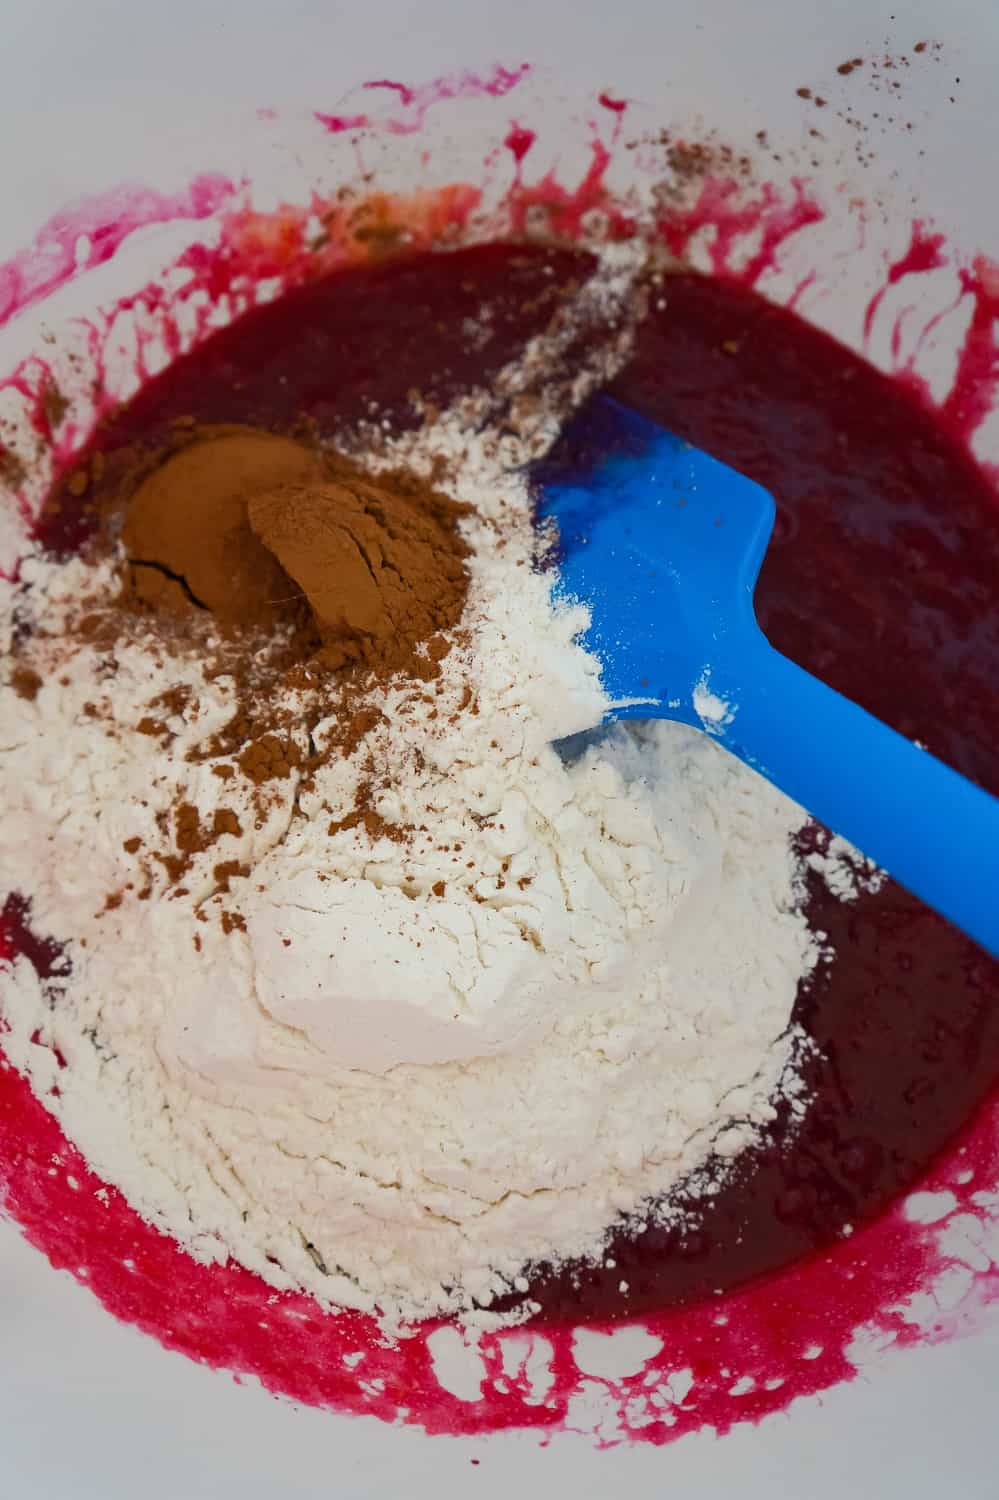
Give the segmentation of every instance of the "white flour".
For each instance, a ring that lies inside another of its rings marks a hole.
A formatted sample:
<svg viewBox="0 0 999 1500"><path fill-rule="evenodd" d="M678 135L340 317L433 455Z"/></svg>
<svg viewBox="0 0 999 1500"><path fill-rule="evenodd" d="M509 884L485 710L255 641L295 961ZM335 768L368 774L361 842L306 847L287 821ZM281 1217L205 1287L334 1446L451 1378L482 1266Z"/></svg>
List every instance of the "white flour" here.
<svg viewBox="0 0 999 1500"><path fill-rule="evenodd" d="M819 846L807 856L807 866L821 876L830 893L840 901L849 902L856 900L861 893L874 893L881 889L887 877L886 873L841 836L823 835Z"/></svg>
<svg viewBox="0 0 999 1500"><path fill-rule="evenodd" d="M454 492L473 504L471 582L461 635L433 692L402 682L376 700L384 716L351 755L329 759L306 789L297 774L270 783L264 809L246 781L212 774L226 756L190 761L234 712L232 680L205 681L198 650L181 659L136 642L108 650L58 639L80 593L113 592L115 567L26 561L20 588L1 585L0 627L10 636L16 613L36 629L27 649L44 682L32 702L4 689L0 722L0 886L30 898L34 928L65 943L71 974L44 985L23 958L0 969L3 1048L96 1169L146 1217L204 1260L234 1258L277 1287L302 1286L324 1302L380 1311L390 1319L486 1308L500 1293L528 1290L521 1273L531 1261L598 1255L611 1222L666 1193L709 1157L734 1157L772 1117L776 1090L794 1091L791 1005L820 950L801 913L801 869L790 848L802 811L700 734L669 723L606 732L567 765L550 742L594 725L604 709L597 664L574 642L586 615L553 605L550 577L533 568L536 544L524 482L504 470L509 446L462 439L448 422L384 457L426 463L437 450L458 464ZM172 848L169 811L190 801L207 823L223 807L236 821L172 889L156 855ZM397 836L329 825L347 814L375 767L375 810ZM135 731L154 698L181 683L188 701L165 718L174 741ZM296 704L298 745L322 747L338 716L317 722L307 698ZM211 869L222 858L249 867L221 894Z"/></svg>

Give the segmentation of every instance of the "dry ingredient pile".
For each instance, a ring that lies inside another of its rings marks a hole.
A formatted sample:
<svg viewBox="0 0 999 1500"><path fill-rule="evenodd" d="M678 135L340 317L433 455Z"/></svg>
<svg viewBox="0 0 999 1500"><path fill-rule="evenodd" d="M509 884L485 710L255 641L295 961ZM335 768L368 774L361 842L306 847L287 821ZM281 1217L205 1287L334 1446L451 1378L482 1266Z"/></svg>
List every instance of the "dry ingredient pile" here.
<svg viewBox="0 0 999 1500"><path fill-rule="evenodd" d="M797 1090L792 1003L822 950L804 918L802 872L791 842L804 813L703 735L667 722L603 730L569 759L552 743L598 725L607 706L598 663L578 644L586 611L561 599L534 526L524 463L551 443L561 417L626 356L638 271L613 255L578 297L610 330L599 359L560 383L549 366L566 340L567 316L490 391L399 435L358 435L350 455L250 428L191 429L137 473L96 548L66 562L35 552L0 592L4 681L0 722L0 868L4 888L30 901L31 925L65 947L61 972L44 982L24 956L0 968L3 1047L100 1176L200 1261L236 1260L277 1288L304 1288L323 1303L376 1311L391 1323L448 1312L488 1321L490 1305L515 1295L514 1319L530 1315L530 1265L599 1255L612 1222L669 1214L669 1190L709 1160L733 1160Z"/></svg>

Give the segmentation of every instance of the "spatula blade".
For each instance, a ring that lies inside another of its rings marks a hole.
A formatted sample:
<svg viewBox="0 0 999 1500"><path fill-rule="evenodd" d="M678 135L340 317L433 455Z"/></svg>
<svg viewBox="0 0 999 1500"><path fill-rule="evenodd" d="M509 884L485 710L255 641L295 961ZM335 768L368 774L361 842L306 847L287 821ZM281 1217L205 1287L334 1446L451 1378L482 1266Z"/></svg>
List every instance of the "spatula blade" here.
<svg viewBox="0 0 999 1500"><path fill-rule="evenodd" d="M757 484L609 398L599 396L575 418L535 477L539 486L539 517L557 526L561 592L590 606L591 624L582 642L602 660L604 683L617 717L640 717L651 708L700 727L702 720L693 703L697 685L709 683L713 658L724 641L754 623L752 595L776 516L773 498Z"/></svg>

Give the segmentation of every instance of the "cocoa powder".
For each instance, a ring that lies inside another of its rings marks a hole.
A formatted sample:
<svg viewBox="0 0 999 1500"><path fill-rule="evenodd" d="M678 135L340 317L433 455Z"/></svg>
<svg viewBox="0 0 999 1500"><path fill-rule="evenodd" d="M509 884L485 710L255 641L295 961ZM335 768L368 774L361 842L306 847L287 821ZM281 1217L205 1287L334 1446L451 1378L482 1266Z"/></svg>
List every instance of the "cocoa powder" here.
<svg viewBox="0 0 999 1500"><path fill-rule="evenodd" d="M269 780L286 778L301 762L301 755L293 741L273 733L266 733L249 743L237 758L237 762L244 775L257 786Z"/></svg>
<svg viewBox="0 0 999 1500"><path fill-rule="evenodd" d="M42 679L38 672L28 667L15 666L11 674L10 683L17 696L28 701L34 701L42 685Z"/></svg>
<svg viewBox="0 0 999 1500"><path fill-rule="evenodd" d="M272 783L295 775L307 791L313 771L331 757L352 754L385 719L368 694L397 673L430 683L450 648L467 595L466 546L457 524L467 510L412 473L391 473L375 483L349 459L290 438L246 427L190 427L157 453L117 453L91 479L98 518L97 556L119 536L129 559L120 596L83 595L69 635L105 655L112 673L120 644L142 640L166 655L201 653L205 683L225 676L235 687L234 712L212 736L187 752L189 761L212 760L211 773L226 785L238 776L255 788L251 803L259 815L267 811ZM234 807L221 806L205 817L182 795L157 821L165 846L144 852L138 839L125 846L146 880L138 898L149 898L157 865L175 897L199 855L218 848L213 870L217 898L249 870L226 853L225 839L239 837L244 829ZM154 696L129 725L109 724L109 734L129 732L156 738L169 755L179 720L199 717L198 693L180 684ZM331 821L330 834L363 827L369 837L405 842L413 830L387 822L376 809L372 784L365 781L342 818ZM43 683L28 654L14 669L13 690L31 698ZM297 730L303 713L311 726L326 721L322 735L305 747ZM225 912L223 930L235 931L239 921Z"/></svg>
<svg viewBox="0 0 999 1500"><path fill-rule="evenodd" d="M331 837L342 831L349 831L362 826L372 841L384 837L396 843L406 843L413 831L407 826L389 822L377 810L373 802L373 789L370 782L363 781L355 792L354 805L350 812L341 818L330 820L327 831Z"/></svg>
<svg viewBox="0 0 999 1500"><path fill-rule="evenodd" d="M198 606L209 610L224 624L275 624L294 617L301 593L247 523L247 499L257 491L292 482L321 482L325 471L318 454L289 438L249 428L204 428L181 450L173 453L141 481L130 498L121 538L132 565L130 586L136 598L158 610L184 612Z"/></svg>
<svg viewBox="0 0 999 1500"><path fill-rule="evenodd" d="M249 525L307 597L323 640L322 661L330 670L360 664L382 678L400 670L419 677L436 676L436 664L448 648L436 638L459 622L467 590L466 548L456 527L463 508L428 487L409 494L346 475L320 485L288 484L251 496L248 505ZM421 654L417 649L430 643L430 649Z"/></svg>
<svg viewBox="0 0 999 1500"><path fill-rule="evenodd" d="M246 427L208 427L185 433L185 445L142 472L129 497L121 537L130 560L130 594L135 601L159 613L178 614L206 608L226 628L296 625L304 632L303 657L321 640L320 665L327 672L356 667L382 678L399 671L431 679L448 647L441 635L459 622L467 590L466 547L456 524L466 509L411 475L395 475L376 485L339 455L320 452L290 438Z"/></svg>

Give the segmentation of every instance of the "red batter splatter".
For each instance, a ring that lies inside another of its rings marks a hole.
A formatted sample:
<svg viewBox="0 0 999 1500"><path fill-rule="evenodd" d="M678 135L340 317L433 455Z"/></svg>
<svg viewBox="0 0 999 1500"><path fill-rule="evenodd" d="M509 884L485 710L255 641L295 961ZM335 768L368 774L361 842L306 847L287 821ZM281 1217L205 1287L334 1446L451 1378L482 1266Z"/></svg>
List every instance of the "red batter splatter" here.
<svg viewBox="0 0 999 1500"><path fill-rule="evenodd" d="M456 98L503 97L517 86L530 71L530 65L526 63L513 67L494 66L486 75L465 70L435 79L425 85L412 87L401 82L385 79L367 81L362 87L371 90L388 90L396 93L403 109L399 116L378 119L378 127L393 134L408 135L422 130L429 109L440 102ZM362 112L344 115L316 112L315 117L329 132L336 134L365 128L375 123L370 115Z"/></svg>
<svg viewBox="0 0 999 1500"><path fill-rule="evenodd" d="M97 194L53 215L39 231L31 245L0 267L0 327L12 316L45 298L78 274L110 260L124 240L139 228L188 218L202 220L215 213L234 192L233 182L218 174L201 174L185 189L171 196L139 185L125 184L106 193Z"/></svg>
<svg viewBox="0 0 999 1500"><path fill-rule="evenodd" d="M520 126L514 122L504 140L504 144L513 156L515 163L519 166L536 140L536 135L534 131Z"/></svg>
<svg viewBox="0 0 999 1500"><path fill-rule="evenodd" d="M864 339L869 340L880 305L889 289L913 274L941 268L946 264L946 257L943 252L944 238L943 233L927 231L923 221L917 219L912 225L910 243L905 253L889 265L884 284L869 300L864 319Z"/></svg>

